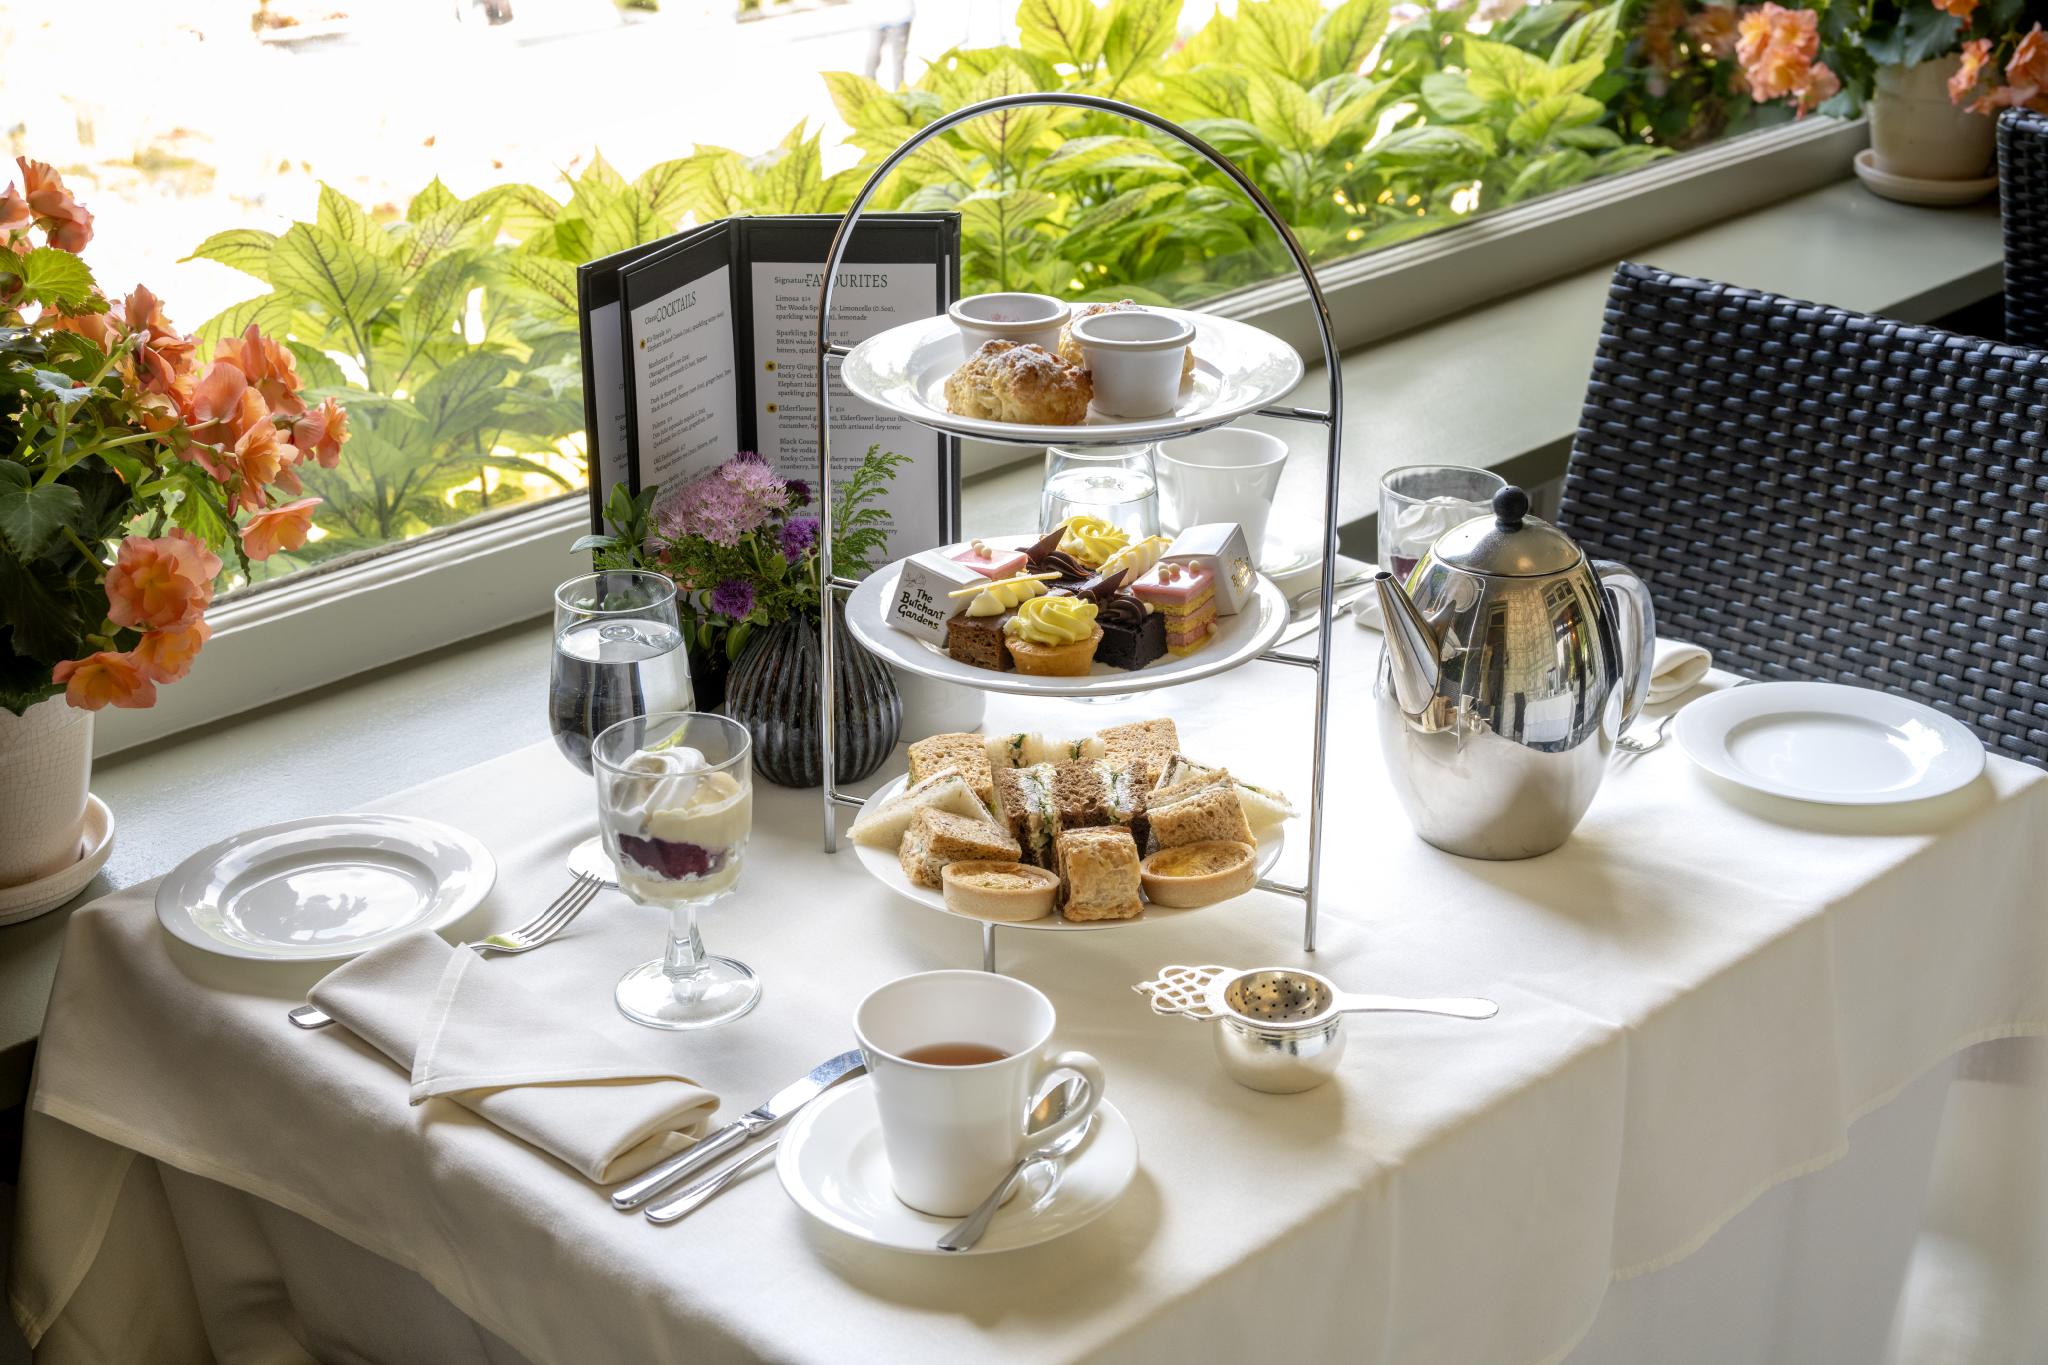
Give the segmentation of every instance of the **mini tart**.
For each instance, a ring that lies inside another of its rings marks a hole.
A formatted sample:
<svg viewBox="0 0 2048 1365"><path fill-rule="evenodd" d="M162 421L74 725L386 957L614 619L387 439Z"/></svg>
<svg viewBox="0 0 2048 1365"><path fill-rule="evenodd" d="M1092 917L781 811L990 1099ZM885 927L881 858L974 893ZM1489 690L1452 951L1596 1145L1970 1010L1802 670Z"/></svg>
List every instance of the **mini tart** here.
<svg viewBox="0 0 2048 1365"><path fill-rule="evenodd" d="M1090 671L1096 651L1105 635L1100 625L1096 625L1087 639L1055 644L1041 644L1012 635L1006 637L1005 643L1017 671L1023 674L1041 676L1086 676Z"/></svg>
<svg viewBox="0 0 2048 1365"><path fill-rule="evenodd" d="M948 864L942 871L943 895L947 908L956 913L991 921L1013 923L1030 921L1051 915L1060 886L1060 877L1046 869L1018 862L979 861Z"/></svg>
<svg viewBox="0 0 2048 1365"><path fill-rule="evenodd" d="M1190 909L1211 905L1252 890L1256 881L1256 851L1252 845L1233 841L1211 840L1162 849L1141 860L1140 880L1147 899L1165 908Z"/></svg>

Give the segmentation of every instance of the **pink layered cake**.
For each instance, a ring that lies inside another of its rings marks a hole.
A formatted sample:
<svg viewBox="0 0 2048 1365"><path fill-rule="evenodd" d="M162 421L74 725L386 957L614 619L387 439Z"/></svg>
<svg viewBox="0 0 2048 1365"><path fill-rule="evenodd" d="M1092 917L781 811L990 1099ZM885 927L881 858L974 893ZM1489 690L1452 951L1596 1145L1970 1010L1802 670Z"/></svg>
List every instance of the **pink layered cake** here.
<svg viewBox="0 0 2048 1365"><path fill-rule="evenodd" d="M990 579L998 580L1010 578L1024 571L1028 559L1025 550L994 547L978 539L951 555L952 559L968 566Z"/></svg>
<svg viewBox="0 0 2048 1365"><path fill-rule="evenodd" d="M1134 597L1164 619L1167 652L1177 657L1187 656L1206 644L1215 631L1216 619L1214 574L1204 565L1166 561L1151 567L1129 590Z"/></svg>

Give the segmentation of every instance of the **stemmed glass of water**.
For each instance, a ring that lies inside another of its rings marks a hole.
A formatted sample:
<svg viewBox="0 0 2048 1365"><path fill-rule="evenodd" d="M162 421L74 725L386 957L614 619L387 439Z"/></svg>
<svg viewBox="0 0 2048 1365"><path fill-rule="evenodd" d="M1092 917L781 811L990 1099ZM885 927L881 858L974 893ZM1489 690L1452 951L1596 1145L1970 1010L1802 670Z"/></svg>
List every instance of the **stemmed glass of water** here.
<svg viewBox="0 0 2048 1365"><path fill-rule="evenodd" d="M1048 447L1041 496L1040 528L1051 529L1073 514L1084 514L1100 518L1126 532L1134 540L1161 533L1155 449L1151 444L1093 448Z"/></svg>
<svg viewBox="0 0 2048 1365"><path fill-rule="evenodd" d="M562 754L586 773L593 772L592 745L599 733L621 721L653 712L690 710L695 700L677 610L675 584L662 573L611 570L582 575L562 583L555 591L554 644L549 694L550 729ZM594 837L579 844L569 855L570 870L614 882L618 879L600 838Z"/></svg>

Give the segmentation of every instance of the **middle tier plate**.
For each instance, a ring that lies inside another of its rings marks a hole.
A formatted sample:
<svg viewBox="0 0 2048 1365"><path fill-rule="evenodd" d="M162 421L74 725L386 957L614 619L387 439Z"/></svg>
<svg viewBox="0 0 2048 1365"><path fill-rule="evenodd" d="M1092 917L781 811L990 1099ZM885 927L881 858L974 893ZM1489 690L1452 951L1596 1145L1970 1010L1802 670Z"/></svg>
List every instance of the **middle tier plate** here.
<svg viewBox="0 0 2048 1365"><path fill-rule="evenodd" d="M1271 580L1260 574L1254 593L1239 613L1217 617L1217 630L1207 645L1185 657L1168 656L1138 670L1119 670L1097 663L1090 675L1074 677L1036 676L984 668L951 658L941 648L892 627L886 619L903 563L897 560L868 576L848 597L845 620L857 639L888 664L937 680L1015 695L1069 697L1106 696L1149 691L1217 675L1249 662L1272 645L1288 624L1287 600ZM1018 537L986 537L993 543L1009 543Z"/></svg>
<svg viewBox="0 0 2048 1365"><path fill-rule="evenodd" d="M964 437L1027 445L1098 446L1171 439L1212 429L1284 399L1299 383L1305 370L1299 353L1275 336L1244 323L1207 314L1153 307L1151 311L1183 319L1195 327L1193 371L1183 382L1175 412L1145 419L1115 419L1090 410L1087 423L1071 426L1011 423L956 415L946 408L945 380L965 361L970 350L950 317L940 315L897 326L861 342L843 359L842 376L848 390L858 398L933 429Z"/></svg>

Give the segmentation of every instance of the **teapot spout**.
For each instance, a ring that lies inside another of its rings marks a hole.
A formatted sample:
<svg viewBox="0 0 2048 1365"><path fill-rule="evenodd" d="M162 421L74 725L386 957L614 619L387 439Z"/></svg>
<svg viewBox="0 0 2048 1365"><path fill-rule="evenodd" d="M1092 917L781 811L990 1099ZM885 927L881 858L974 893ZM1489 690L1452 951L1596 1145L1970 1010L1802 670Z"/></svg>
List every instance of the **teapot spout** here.
<svg viewBox="0 0 2048 1365"><path fill-rule="evenodd" d="M1402 711L1411 715L1421 714L1435 694L1440 678L1439 644L1435 632L1393 574L1382 570L1374 576L1374 587L1381 609L1386 653L1395 696Z"/></svg>

